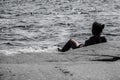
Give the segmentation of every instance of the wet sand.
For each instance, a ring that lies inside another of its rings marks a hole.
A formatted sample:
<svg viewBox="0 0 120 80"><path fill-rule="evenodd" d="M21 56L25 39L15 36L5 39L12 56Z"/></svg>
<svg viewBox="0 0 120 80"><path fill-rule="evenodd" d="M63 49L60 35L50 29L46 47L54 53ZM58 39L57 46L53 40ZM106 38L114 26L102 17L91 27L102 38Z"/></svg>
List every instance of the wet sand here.
<svg viewBox="0 0 120 80"><path fill-rule="evenodd" d="M119 70L120 64L119 57L120 46L119 44L120 42L109 42L107 43L99 44L74 50L71 50L67 52L61 53L62 52L54 53L25 53L13 55L7 55L1 54L0 57L0 80L119 80L120 78L120 68Z"/></svg>

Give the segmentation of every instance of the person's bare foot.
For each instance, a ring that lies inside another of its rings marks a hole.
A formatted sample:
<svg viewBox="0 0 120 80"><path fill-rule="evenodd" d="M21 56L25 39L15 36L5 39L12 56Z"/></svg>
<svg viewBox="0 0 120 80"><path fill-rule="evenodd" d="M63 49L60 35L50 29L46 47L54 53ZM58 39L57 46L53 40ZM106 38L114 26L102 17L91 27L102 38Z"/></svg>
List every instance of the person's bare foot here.
<svg viewBox="0 0 120 80"><path fill-rule="evenodd" d="M57 48L59 52L62 52L62 49L58 48Z"/></svg>

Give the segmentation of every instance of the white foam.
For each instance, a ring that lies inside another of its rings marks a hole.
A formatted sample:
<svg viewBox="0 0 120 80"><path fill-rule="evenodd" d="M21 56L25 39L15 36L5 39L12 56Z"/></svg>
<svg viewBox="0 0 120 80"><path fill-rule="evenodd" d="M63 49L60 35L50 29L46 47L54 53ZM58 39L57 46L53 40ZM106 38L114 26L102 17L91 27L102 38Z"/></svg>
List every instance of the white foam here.
<svg viewBox="0 0 120 80"><path fill-rule="evenodd" d="M35 46L33 47L28 47L20 48L10 49L4 50L0 50L0 53L2 53L6 55L11 55L25 53L34 53L32 54L37 53L50 53L54 52L55 53L57 49L57 48L58 47L54 46L48 48L42 49L41 47Z"/></svg>

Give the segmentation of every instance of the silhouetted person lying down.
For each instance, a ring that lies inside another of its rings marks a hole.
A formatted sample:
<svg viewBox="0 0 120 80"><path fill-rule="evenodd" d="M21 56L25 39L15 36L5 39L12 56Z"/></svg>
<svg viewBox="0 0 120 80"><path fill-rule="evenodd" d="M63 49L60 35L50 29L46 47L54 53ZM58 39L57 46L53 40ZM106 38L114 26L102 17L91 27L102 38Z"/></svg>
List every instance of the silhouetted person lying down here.
<svg viewBox="0 0 120 80"><path fill-rule="evenodd" d="M81 44L73 39L71 39L66 43L62 49L58 48L58 51L63 52L67 51L71 48L74 49L87 46L94 45L95 44L107 42L106 38L103 36L101 36L101 34L103 30L105 25L97 22L94 22L92 26L92 34L93 36L89 38L89 39L85 41L85 44Z"/></svg>

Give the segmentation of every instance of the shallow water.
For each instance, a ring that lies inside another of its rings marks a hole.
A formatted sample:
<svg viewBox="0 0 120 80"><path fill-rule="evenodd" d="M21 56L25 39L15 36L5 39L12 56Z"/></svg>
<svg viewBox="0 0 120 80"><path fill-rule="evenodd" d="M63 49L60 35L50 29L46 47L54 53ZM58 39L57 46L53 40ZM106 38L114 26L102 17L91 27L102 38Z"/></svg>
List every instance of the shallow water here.
<svg viewBox="0 0 120 80"><path fill-rule="evenodd" d="M71 38L73 38L77 40L82 43L91 36L91 27L93 22L96 21L100 22L105 24L105 28L103 34L107 37L108 41L119 41L120 39L120 31L119 27L120 23L119 24L120 16L120 1L118 0L95 0L97 1L91 0L65 0L67 1L61 0L12 0L10 1L6 0L2 1L2 0L0 2L0 52L2 53L11 54L15 53L42 52L56 52L57 47L62 47L65 43L65 42Z"/></svg>

